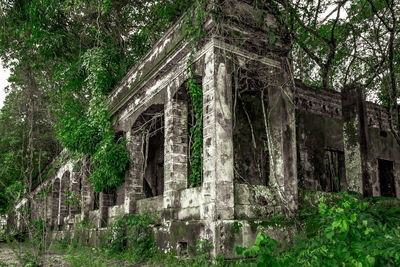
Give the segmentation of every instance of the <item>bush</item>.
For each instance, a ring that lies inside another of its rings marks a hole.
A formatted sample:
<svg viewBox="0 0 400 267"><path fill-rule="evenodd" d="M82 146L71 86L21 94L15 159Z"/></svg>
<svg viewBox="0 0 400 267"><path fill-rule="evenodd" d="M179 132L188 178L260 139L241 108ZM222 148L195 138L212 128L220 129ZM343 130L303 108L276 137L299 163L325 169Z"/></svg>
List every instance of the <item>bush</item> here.
<svg viewBox="0 0 400 267"><path fill-rule="evenodd" d="M116 253L128 250L135 261L139 261L152 256L154 244L154 238L152 228L153 219L147 215L134 214L132 215L122 217L116 220L112 226L106 239L104 246L110 253Z"/></svg>
<svg viewBox="0 0 400 267"><path fill-rule="evenodd" d="M382 200L376 202L369 200L361 200L357 197L346 193L340 193L337 202L326 203L325 197L321 197L317 212L307 220L304 229L310 229L309 223L314 224L314 231L308 233L304 230L294 241L293 245L277 251L277 242L260 232L253 247L246 249L238 247L237 252L248 257L256 257L256 261L249 265L258 266L339 266L343 265L358 266L400 266L400 208Z"/></svg>

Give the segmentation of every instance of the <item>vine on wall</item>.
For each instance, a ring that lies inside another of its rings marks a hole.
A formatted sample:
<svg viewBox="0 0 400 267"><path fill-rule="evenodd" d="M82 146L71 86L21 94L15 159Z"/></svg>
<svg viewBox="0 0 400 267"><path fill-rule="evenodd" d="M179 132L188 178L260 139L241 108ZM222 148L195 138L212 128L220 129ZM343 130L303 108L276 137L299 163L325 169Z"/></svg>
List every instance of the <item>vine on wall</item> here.
<svg viewBox="0 0 400 267"><path fill-rule="evenodd" d="M108 113L106 93L111 85L112 78L107 70L107 65L108 59L105 52L98 48L93 48L85 53L82 58L82 68L87 74L83 87L84 92L88 93L88 108L78 107L74 95L69 94L64 103L63 112L59 117L59 121L57 123L58 137L62 145L73 152L88 156L92 159L92 166L93 170L89 178L93 185L96 192L99 192L110 187L116 187L123 183L123 175L125 167L129 161L129 155L125 148L125 140L121 139L117 142L114 141L115 135L111 127L110 117Z"/></svg>
<svg viewBox="0 0 400 267"><path fill-rule="evenodd" d="M192 46L187 64L187 72L189 76L187 83L187 90L192 102L195 120L193 125L189 130L190 135L189 154L190 167L191 173L188 178L189 186L195 187L202 185L203 149L203 94L201 85L197 83L194 77L194 71L192 66L194 53L196 52L199 39L204 35L204 31L202 29L207 14L206 9L206 1L202 0L197 0L192 7L187 13L187 16L181 29L183 32L185 39L189 40L189 45Z"/></svg>
<svg viewBox="0 0 400 267"><path fill-rule="evenodd" d="M190 151L189 157L191 173L188 178L191 186L200 186L202 182L202 171L203 161L202 162L203 143L203 94L201 85L197 84L192 74L187 83L187 89L192 101L193 108L195 120L193 126L189 130L191 136L189 145ZM190 66L189 68L189 72L193 72Z"/></svg>

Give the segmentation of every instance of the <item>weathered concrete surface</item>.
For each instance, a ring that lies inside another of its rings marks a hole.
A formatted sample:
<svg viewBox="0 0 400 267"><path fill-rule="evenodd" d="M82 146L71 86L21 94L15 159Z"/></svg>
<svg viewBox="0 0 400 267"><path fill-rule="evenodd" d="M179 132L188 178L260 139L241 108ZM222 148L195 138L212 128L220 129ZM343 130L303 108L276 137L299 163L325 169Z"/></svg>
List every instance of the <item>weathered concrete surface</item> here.
<svg viewBox="0 0 400 267"><path fill-rule="evenodd" d="M368 140L368 134L366 110L365 100L362 92L362 88L358 86L350 86L343 89L342 96L343 128L343 132L345 156L348 190L358 192L366 196L372 196L370 154Z"/></svg>
<svg viewBox="0 0 400 267"><path fill-rule="evenodd" d="M283 213L289 217L293 217L297 215L298 211L297 162L296 139L296 122L294 98L294 88L290 86L291 83L288 71L289 67L284 59L282 61L280 70L275 70L275 73L265 73L265 75L274 75L275 81L273 85L268 87L268 97L269 103L267 115L264 115L267 122L267 134L270 159L270 184L276 191Z"/></svg>
<svg viewBox="0 0 400 267"><path fill-rule="evenodd" d="M129 214L135 212L135 202L139 199L143 198L143 172L142 167L144 163L143 146L143 136L141 132L135 132L134 133L132 129L126 133L127 145L127 149L130 155L131 161L128 167L128 171L126 172L125 181L124 188L125 186L125 200L124 202L125 214Z"/></svg>
<svg viewBox="0 0 400 267"><path fill-rule="evenodd" d="M203 202L201 206L201 219L213 221L224 219L233 219L234 210L233 191L233 152L231 107L232 103L232 90L230 77L227 73L227 66L225 62L221 60L221 55L219 50L209 50L205 56L205 74L202 85L203 89L203 122L204 128L203 132L204 136L203 149L203 169L204 173L203 190Z"/></svg>
<svg viewBox="0 0 400 267"><path fill-rule="evenodd" d="M272 190L272 188L266 186L256 185L258 186L243 184L235 184L234 197L235 195L235 219L240 220L250 220L262 218L269 218L281 214L281 209L279 201L276 194Z"/></svg>
<svg viewBox="0 0 400 267"><path fill-rule="evenodd" d="M188 164L188 109L188 104L187 100L179 99L173 93L173 89L170 85L167 89L167 97L165 107L165 119L164 158L164 200L163 205L164 209L175 209L180 207L178 191L187 188ZM185 85L184 86L183 90L186 90Z"/></svg>

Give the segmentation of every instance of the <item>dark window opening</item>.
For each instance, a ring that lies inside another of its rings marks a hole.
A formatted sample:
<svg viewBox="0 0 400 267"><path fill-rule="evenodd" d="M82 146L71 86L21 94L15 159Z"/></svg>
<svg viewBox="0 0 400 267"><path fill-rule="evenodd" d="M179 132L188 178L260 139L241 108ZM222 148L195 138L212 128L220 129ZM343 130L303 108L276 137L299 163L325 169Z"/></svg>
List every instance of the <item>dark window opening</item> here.
<svg viewBox="0 0 400 267"><path fill-rule="evenodd" d="M98 210L100 206L100 202L99 198L100 194L96 192L94 192L94 199L93 206L93 210Z"/></svg>
<svg viewBox="0 0 400 267"><path fill-rule="evenodd" d="M121 139L125 137L125 133L122 131L118 131L120 132L116 132L114 137L114 141L117 143L120 142Z"/></svg>
<svg viewBox="0 0 400 267"><path fill-rule="evenodd" d="M330 150L325 150L324 162L325 168L325 174L320 181L321 189L327 192L337 192L341 191L342 187L345 177L345 163L344 154L342 151Z"/></svg>
<svg viewBox="0 0 400 267"><path fill-rule="evenodd" d="M151 197L158 196L163 194L164 186L164 123L162 114L157 117L153 118L152 121L145 131L145 141L143 145L143 153L145 156L145 173L143 181L143 188L146 198Z"/></svg>
<svg viewBox="0 0 400 267"><path fill-rule="evenodd" d="M142 134L142 148L138 156L143 160L143 164L142 168L143 172L143 191L146 198L162 195L164 187L164 140L164 105L160 104L153 104L139 116L132 128L133 134ZM120 191L119 196L120 194L119 200L124 195ZM118 200L118 192L117 194L117 202Z"/></svg>
<svg viewBox="0 0 400 267"><path fill-rule="evenodd" d="M68 201L67 200L68 194L71 194L70 187L70 173L71 172L67 171L63 174L61 181L61 188L60 199L61 197L60 204L60 215L62 218L64 218L69 215L70 205ZM61 224L63 221L63 219L62 220L61 218Z"/></svg>
<svg viewBox="0 0 400 267"><path fill-rule="evenodd" d="M268 185L270 172L269 165L269 153L268 142L266 134L265 123L263 114L267 114L268 104L268 97L267 90L265 90L262 98L263 83L246 70L242 70L233 75L233 90L232 94L233 112L233 142L234 164L234 175L235 183L255 185Z"/></svg>
<svg viewBox="0 0 400 267"><path fill-rule="evenodd" d="M81 178L77 175L79 174L75 173L75 178L76 178L75 182L71 183L70 194L69 193L70 203L70 211L71 215L73 215L78 214L81 210L79 203L77 201L79 200L80 202L81 192Z"/></svg>
<svg viewBox="0 0 400 267"><path fill-rule="evenodd" d="M178 242L178 255L185 256L183 255L188 255L188 246L187 242Z"/></svg>
<svg viewBox="0 0 400 267"><path fill-rule="evenodd" d="M106 191L107 195L108 193L109 201L108 206L113 206L117 205L117 188L113 187L114 188L108 188Z"/></svg>
<svg viewBox="0 0 400 267"><path fill-rule="evenodd" d="M380 132L380 136L385 137L387 137L387 132L382 130Z"/></svg>
<svg viewBox="0 0 400 267"><path fill-rule="evenodd" d="M393 163L392 161L382 160L378 159L379 175L380 188L381 192L381 196L388 197L396 197L396 196L393 171Z"/></svg>

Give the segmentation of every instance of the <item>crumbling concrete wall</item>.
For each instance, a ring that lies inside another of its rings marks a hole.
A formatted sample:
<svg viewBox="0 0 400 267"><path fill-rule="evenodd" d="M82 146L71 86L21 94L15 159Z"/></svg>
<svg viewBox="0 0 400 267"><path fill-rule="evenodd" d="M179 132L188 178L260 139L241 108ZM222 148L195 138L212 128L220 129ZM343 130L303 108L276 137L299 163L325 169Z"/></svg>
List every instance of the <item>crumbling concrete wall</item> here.
<svg viewBox="0 0 400 267"><path fill-rule="evenodd" d="M296 106L297 130L298 167L299 171L298 179L301 188L309 190L334 191L328 183L329 178L327 174L329 165L327 163L330 151L334 152L338 155L344 154L343 131L341 97L340 93L336 92L323 91L308 87L299 82L297 83L295 100ZM339 176L340 182L340 190L346 190L346 182L345 171L342 171ZM339 166L338 169L344 167L344 162L338 162Z"/></svg>
<svg viewBox="0 0 400 267"><path fill-rule="evenodd" d="M390 131L387 113L384 107L366 101L360 88L347 92L323 91L306 86L298 81L296 89L297 137L297 143L299 159L299 181L301 188L309 190L336 191L331 188L322 186L320 181L327 175L326 160L323 155L327 150L345 154L347 158L342 167L343 178L340 182L341 190L355 191L365 195L380 196L379 169L379 160L385 160L393 162L393 172L394 184L397 196L399 196L399 178L400 148ZM344 110L342 104L347 107ZM361 126L361 116L363 122Z"/></svg>

